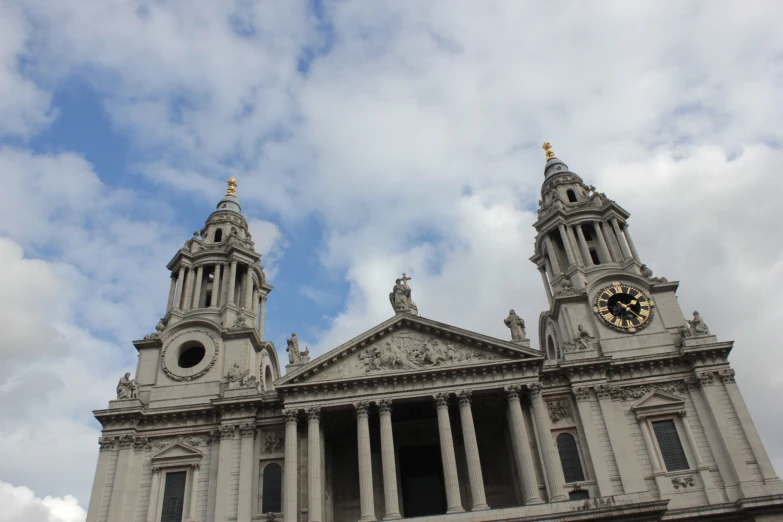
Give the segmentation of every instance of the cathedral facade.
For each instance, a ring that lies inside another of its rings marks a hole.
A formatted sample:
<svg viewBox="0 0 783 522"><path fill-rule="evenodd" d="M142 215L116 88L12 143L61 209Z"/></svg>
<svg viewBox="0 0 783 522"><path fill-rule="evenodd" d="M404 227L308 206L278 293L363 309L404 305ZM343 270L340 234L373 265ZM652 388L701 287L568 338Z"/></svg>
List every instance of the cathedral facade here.
<svg viewBox="0 0 783 522"><path fill-rule="evenodd" d="M511 310L505 319L510 339L500 339L430 320L420 314L404 273L390 292L391 318L313 360L294 334L289 338L284 372L273 344L264 338L265 303L273 287L269 285L236 196L236 180L203 226L167 264L172 276L166 311L154 332L137 341L138 365L134 378L124 375L108 408L93 412L103 428L87 522L369 522L417 517L439 522L526 521L783 520L783 489L750 416L727 358L734 342L716 339L698 311L686 320L676 298L677 282L654 276L639 255L629 232L627 210L586 184L545 143L546 158L532 262L538 267L550 306L538 320L539 346L531 347L524 320Z"/></svg>

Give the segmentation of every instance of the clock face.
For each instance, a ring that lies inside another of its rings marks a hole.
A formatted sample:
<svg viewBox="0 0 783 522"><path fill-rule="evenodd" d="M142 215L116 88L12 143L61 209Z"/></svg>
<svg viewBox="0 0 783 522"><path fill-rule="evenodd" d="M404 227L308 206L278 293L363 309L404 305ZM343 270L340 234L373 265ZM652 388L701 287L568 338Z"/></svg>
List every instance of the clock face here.
<svg viewBox="0 0 783 522"><path fill-rule="evenodd" d="M647 326L653 317L653 302L638 288L619 282L614 282L609 286L603 288L598 294L593 311L609 326L617 330L628 333L633 333Z"/></svg>

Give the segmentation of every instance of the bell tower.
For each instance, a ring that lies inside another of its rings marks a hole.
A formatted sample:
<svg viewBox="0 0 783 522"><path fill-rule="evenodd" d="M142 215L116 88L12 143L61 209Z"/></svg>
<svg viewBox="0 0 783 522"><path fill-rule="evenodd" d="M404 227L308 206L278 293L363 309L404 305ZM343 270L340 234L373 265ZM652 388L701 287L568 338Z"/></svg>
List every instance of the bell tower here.
<svg viewBox="0 0 783 522"><path fill-rule="evenodd" d="M270 389L272 381L281 375L272 343L264 341L265 302L273 287L267 283L265 274L237 197L237 181L231 177L226 193L201 229L196 231L175 254L166 267L172 272L166 312L153 333L134 343L139 353L137 374L138 398L145 404L164 406L172 400L207 401L237 387L243 388Z"/></svg>
<svg viewBox="0 0 783 522"><path fill-rule="evenodd" d="M541 348L549 360L631 355L635 356L676 350L681 337L691 332L674 294L679 284L657 276L644 264L631 238L628 222L630 215L625 209L592 186L588 185L559 158L547 141L544 145L546 160L537 221L533 224L537 231L534 254L530 259L539 268L551 309L541 314L539 326Z"/></svg>

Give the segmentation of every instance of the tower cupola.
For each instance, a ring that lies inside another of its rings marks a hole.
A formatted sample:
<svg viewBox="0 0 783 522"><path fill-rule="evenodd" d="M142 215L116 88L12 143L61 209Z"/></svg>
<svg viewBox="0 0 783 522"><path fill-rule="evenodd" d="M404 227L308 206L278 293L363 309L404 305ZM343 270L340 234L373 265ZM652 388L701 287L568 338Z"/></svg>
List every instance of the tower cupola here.
<svg viewBox="0 0 783 522"><path fill-rule="evenodd" d="M630 214L591 185L585 184L582 178L571 170L565 162L556 156L549 141L543 145L546 157L544 176L538 210L538 219L534 225L537 231L534 256L530 259L538 265L544 279L550 300L558 294L583 289L593 274L609 270L628 270L639 273L641 263L628 231L627 220Z"/></svg>

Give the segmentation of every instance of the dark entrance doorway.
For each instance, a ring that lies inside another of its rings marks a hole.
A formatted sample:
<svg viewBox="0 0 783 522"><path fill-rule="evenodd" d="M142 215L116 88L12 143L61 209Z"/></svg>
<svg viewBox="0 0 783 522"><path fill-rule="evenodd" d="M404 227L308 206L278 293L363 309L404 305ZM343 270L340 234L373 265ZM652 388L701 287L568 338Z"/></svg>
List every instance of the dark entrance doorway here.
<svg viewBox="0 0 783 522"><path fill-rule="evenodd" d="M437 446L426 446L424 447L404 448L399 450L399 455L404 516L407 518L421 516L445 514L447 508L440 450Z"/></svg>

